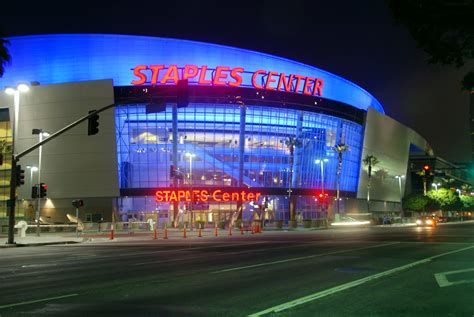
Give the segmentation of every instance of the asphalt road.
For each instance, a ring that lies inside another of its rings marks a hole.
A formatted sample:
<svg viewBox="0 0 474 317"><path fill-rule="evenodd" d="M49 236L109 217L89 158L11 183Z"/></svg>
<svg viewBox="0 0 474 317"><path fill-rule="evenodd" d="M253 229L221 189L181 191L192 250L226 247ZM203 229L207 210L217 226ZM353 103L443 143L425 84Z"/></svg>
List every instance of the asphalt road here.
<svg viewBox="0 0 474 317"><path fill-rule="evenodd" d="M198 238L160 240L122 239L118 241L85 243L81 244L0 249L0 316L255 316L474 316L474 223L424 228L409 227L381 228L332 229L306 232L266 232L256 235L218 237Z"/></svg>

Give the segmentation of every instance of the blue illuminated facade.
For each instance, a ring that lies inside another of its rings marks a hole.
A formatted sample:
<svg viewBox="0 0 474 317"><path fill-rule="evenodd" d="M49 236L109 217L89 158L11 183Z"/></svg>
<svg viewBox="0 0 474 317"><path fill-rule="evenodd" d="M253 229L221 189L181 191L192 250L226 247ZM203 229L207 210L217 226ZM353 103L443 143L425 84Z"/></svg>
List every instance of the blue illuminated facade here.
<svg viewBox="0 0 474 317"><path fill-rule="evenodd" d="M129 86L134 78L131 69L140 64L150 65L157 64L171 65L176 64L182 66L187 64L206 65L211 69L221 65L232 67L242 67L248 71L266 69L289 74L300 74L324 79L324 98L341 102L363 110L371 107L380 112L384 112L383 107L369 92L351 82L338 76L312 66L272 55L232 47L184 40L141 36L85 34L60 34L58 35L40 35L8 38L11 44L9 48L13 60L3 78L0 78L0 86L9 86L24 82L37 81L43 84L51 84L113 78L115 86ZM250 85L244 81L244 85Z"/></svg>
<svg viewBox="0 0 474 317"><path fill-rule="evenodd" d="M289 74L300 74L324 80L324 96L298 96L294 93L276 92L271 96L252 87L249 76L243 76L243 83L239 89L220 92L220 98L205 99L205 94L190 100L189 106L177 109L177 116L173 117L173 102L166 100L160 111L149 111L147 103L126 101L116 95L115 117L119 183L121 193L119 209L124 214L161 211L160 216L171 219L173 206L169 203L156 203L150 194L152 189L176 186L207 188L252 188L262 192L265 201L251 202L238 207L236 203L219 203L198 210L196 216L202 220L229 219L237 209L241 207L243 219L251 219L257 204L266 204L267 218L288 220L289 193L296 197L295 208L307 219L319 218L326 210L314 196L324 188L332 196L336 190L338 158L334 148L337 143L346 143L350 150L343 154L340 189L345 195L354 197L358 187L363 138L363 114L369 107L384 113L380 103L364 89L338 76L308 65L267 54L225 46L173 39L136 36L82 34L84 35L44 35L9 38L13 60L4 77L0 79L0 86L14 85L21 82L39 81L41 85L113 78L114 87L127 89L135 78L132 69L138 65L205 65L211 70L220 65L245 68L248 73L263 69ZM254 97L241 98L244 102L236 103L243 90ZM299 141L292 152L287 142L292 139ZM170 175L170 166L176 168L176 184ZM187 210L189 206L181 205L178 210ZM143 91L153 88L144 84ZM206 87L216 90L220 87ZM315 161L322 160L322 166Z"/></svg>

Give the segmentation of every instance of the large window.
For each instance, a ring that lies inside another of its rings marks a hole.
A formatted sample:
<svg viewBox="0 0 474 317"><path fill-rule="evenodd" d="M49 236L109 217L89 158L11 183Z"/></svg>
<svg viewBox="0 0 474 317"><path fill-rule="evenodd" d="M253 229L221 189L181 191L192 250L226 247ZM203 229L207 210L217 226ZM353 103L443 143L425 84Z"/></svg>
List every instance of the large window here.
<svg viewBox="0 0 474 317"><path fill-rule="evenodd" d="M355 192L357 187L362 141L362 126L354 122L323 114L278 107L246 105L243 160L243 184L252 187L297 188L315 188L336 189L337 154L333 149L337 142L342 141L351 149L343 154L343 168L341 176L341 190ZM178 182L183 185L204 186L239 186L239 167L241 154L240 137L240 120L241 112L238 105L228 104L208 104L192 103L188 107L178 109L178 126L177 137L178 149L177 168ZM155 113L147 113L145 104L128 104L117 107L116 116L119 171L121 188L142 188L169 187L171 183L169 170L172 164L173 140L171 104L167 106L166 111ZM294 151L290 151L289 142L292 138L297 140ZM314 162L322 159L323 166Z"/></svg>

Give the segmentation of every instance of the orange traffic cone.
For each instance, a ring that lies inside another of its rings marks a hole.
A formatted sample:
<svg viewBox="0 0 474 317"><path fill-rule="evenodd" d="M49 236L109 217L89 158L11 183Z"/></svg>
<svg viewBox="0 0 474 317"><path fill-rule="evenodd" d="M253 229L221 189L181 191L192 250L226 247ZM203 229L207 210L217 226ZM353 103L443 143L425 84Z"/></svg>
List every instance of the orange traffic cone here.
<svg viewBox="0 0 474 317"><path fill-rule="evenodd" d="M200 226L199 229L198 237L202 237L202 230Z"/></svg>
<svg viewBox="0 0 474 317"><path fill-rule="evenodd" d="M164 230L164 234L163 239L168 239L167 227L165 226Z"/></svg>
<svg viewBox="0 0 474 317"><path fill-rule="evenodd" d="M114 239L114 226L112 223L111 228L110 235L109 239L112 240Z"/></svg>
<svg viewBox="0 0 474 317"><path fill-rule="evenodd" d="M186 225L184 225L183 235L183 239L184 238L188 237L186 235Z"/></svg>
<svg viewBox="0 0 474 317"><path fill-rule="evenodd" d="M218 231L217 226L215 226L214 235L216 238L218 235Z"/></svg>
<svg viewBox="0 0 474 317"><path fill-rule="evenodd" d="M242 236L244 234L244 230L243 223L241 223L240 230Z"/></svg>

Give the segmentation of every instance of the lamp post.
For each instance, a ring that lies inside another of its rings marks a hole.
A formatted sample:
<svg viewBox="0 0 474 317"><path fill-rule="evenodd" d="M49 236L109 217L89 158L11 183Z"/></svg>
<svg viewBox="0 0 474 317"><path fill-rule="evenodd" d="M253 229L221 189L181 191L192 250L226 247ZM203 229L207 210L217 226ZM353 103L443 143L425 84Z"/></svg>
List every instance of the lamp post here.
<svg viewBox="0 0 474 317"><path fill-rule="evenodd" d="M318 159L314 161L316 162L315 163L320 165L321 173L321 192L323 196L323 201L325 201L324 190L324 163L328 162L328 159ZM324 213L324 205L322 202L322 209ZM328 217L328 215L326 210L326 220Z"/></svg>
<svg viewBox="0 0 474 317"><path fill-rule="evenodd" d="M190 229L193 230L193 210L192 206L194 201L193 189L192 177L192 161L196 154L188 152L184 155L187 156L189 159L189 184L191 188L191 201L189 205L190 215Z"/></svg>
<svg viewBox="0 0 474 317"><path fill-rule="evenodd" d="M5 90L5 93L13 96L14 99L13 118L14 116L12 133L13 138L12 147L12 158L10 184L10 204L9 208L10 210L9 214L8 235L7 244L14 244L14 231L13 233L15 222L15 211L16 189L15 179L16 177L16 161L15 154L18 135L18 122L19 118L20 96L21 93L25 93L29 91L29 86L25 84L19 84L16 89L8 86Z"/></svg>
<svg viewBox="0 0 474 317"><path fill-rule="evenodd" d="M37 182L39 187L38 190L37 204L36 217L36 225L37 223L36 231L36 235L40 237L40 224L41 202L41 177L42 155L42 146L40 146L39 149L38 170L38 182ZM50 134L48 132L44 131L41 129L33 129L32 132L33 135L38 135L39 137L39 142L43 141L43 137L47 138Z"/></svg>
<svg viewBox="0 0 474 317"><path fill-rule="evenodd" d="M432 186L435 187L436 193L438 190L438 186L442 185L439 183L432 183Z"/></svg>
<svg viewBox="0 0 474 317"><path fill-rule="evenodd" d="M402 197L403 199L402 192L402 187L401 183L403 178L405 178L405 175L397 175L394 177L398 179L399 188L400 204L401 211L400 215L401 215L402 221L403 223L404 213L402 203Z"/></svg>
<svg viewBox="0 0 474 317"><path fill-rule="evenodd" d="M321 191L323 195L324 193L324 163L328 162L328 159L318 159L314 161L316 162L315 163L320 165L321 173Z"/></svg>

